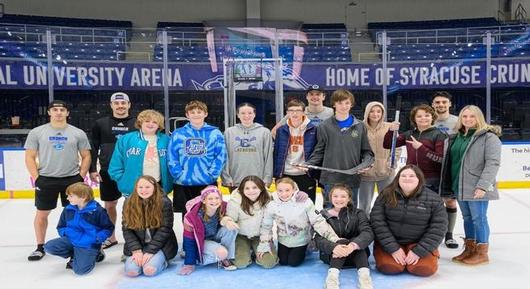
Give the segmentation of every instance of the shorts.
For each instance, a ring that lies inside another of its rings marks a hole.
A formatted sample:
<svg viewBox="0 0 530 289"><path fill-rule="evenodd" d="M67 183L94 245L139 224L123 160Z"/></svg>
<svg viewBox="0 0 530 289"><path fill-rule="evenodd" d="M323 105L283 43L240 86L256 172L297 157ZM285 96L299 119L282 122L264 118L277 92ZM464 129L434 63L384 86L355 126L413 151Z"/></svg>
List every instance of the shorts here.
<svg viewBox="0 0 530 289"><path fill-rule="evenodd" d="M99 175L100 173L101 180L99 184L100 192L100 199L103 201L115 201L119 199L122 195L117 186L117 183L113 180L110 177L107 171L105 170L100 170Z"/></svg>
<svg viewBox="0 0 530 289"><path fill-rule="evenodd" d="M51 210L57 208L57 199L60 195L62 207L64 207L69 204L66 193L66 188L71 184L79 182L83 182L85 180L79 175L74 175L74 176L58 178L54 177L40 176L35 180L35 205L38 210Z"/></svg>

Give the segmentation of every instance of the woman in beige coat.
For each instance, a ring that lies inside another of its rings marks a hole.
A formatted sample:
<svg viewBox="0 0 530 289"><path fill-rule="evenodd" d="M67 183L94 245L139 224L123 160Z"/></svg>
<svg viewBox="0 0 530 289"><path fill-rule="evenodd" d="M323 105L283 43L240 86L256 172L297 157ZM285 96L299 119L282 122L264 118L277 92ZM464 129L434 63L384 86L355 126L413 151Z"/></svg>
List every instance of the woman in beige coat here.
<svg viewBox="0 0 530 289"><path fill-rule="evenodd" d="M389 128L390 123L384 121L386 113L385 109L382 103L374 101L367 104L364 116L364 124L367 129L368 140L375 155L375 161L373 167L368 171L362 174L359 192L359 203L358 207L363 210L368 216L370 213L376 183L379 192L392 182L395 171L390 166L390 149L383 149L383 143L384 137ZM396 150L396 156L400 156L400 150Z"/></svg>

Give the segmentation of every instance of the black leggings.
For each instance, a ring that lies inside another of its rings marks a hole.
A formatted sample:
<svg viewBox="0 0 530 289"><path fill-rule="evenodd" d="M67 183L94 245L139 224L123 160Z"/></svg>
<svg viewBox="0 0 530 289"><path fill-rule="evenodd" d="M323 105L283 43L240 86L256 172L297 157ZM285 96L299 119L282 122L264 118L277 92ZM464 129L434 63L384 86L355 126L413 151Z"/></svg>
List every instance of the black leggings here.
<svg viewBox="0 0 530 289"><path fill-rule="evenodd" d="M280 243L278 243L278 251L279 263L282 265L286 265L294 267L298 266L303 263L303 262L305 258L307 245L302 246L298 247L294 247L290 248L285 246Z"/></svg>
<svg viewBox="0 0 530 289"><path fill-rule="evenodd" d="M345 266L358 268L369 267L368 262L368 255L365 249L354 250L350 255L342 258L335 258L331 257L330 262L330 268L342 269ZM336 243L343 244L348 244L350 240L341 239Z"/></svg>

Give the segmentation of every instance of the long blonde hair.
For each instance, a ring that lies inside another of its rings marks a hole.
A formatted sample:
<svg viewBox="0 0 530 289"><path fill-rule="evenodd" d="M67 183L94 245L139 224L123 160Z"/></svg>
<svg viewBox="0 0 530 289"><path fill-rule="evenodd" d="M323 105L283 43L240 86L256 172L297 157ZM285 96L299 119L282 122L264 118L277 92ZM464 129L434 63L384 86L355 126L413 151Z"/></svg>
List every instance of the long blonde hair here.
<svg viewBox="0 0 530 289"><path fill-rule="evenodd" d="M465 129L462 118L463 118L463 111L468 110L473 114L474 114L477 121L477 124L475 128L477 132L483 130L490 131L494 133L500 137L501 132L501 128L499 126L487 124L483 113L479 107L474 105L468 105L462 108L458 116L458 119L455 126L455 131L460 131L458 132L465 133Z"/></svg>
<svg viewBox="0 0 530 289"><path fill-rule="evenodd" d="M152 176L145 175L138 178L136 182L134 191L124 204L123 214L123 218L125 226L130 229L137 230L161 227L163 215L163 204L162 206L163 191L160 186ZM147 199L143 199L138 195L137 188L138 182L143 179L150 183L154 186L154 191L152 196Z"/></svg>

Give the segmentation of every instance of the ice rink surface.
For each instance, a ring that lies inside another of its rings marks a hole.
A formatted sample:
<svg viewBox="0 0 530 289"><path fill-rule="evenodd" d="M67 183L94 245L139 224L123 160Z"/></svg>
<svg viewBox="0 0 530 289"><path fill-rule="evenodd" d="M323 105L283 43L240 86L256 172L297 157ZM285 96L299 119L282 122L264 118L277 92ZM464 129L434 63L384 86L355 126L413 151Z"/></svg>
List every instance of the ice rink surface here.
<svg viewBox="0 0 530 289"><path fill-rule="evenodd" d="M319 261L317 253L308 256L303 266L292 268L279 266L268 270L253 265L249 268L230 272L219 269L214 265L199 268L190 276L182 276L176 274L182 264L180 256L175 258L168 269L156 277L129 278L123 275L123 264L120 259L123 243L120 226L117 227L119 245L106 250L106 259L97 265L91 273L85 276L77 276L70 270L65 269L66 260L55 256L46 255L41 261L33 262L27 261L27 257L35 247L33 228L34 209L32 200L11 199L0 201L0 261L2 268L0 272L1 287L12 289L24 288L41 289L83 289L102 288L115 289L166 288L211 289L223 288L230 289L256 289L260 288L283 289L312 289L323 288L328 266ZM386 276L375 272L373 259L370 258L374 288L379 289L423 288L428 289L447 289L454 288L479 289L530 288L530 190L504 190L501 194L501 200L489 203L489 220L491 229L490 246L490 264L472 267L456 264L450 261L451 257L460 253L461 249L448 249L444 246L440 247L441 257L437 274L428 278L415 277L408 274L402 274L395 276ZM341 272L341 289L357 288L356 270L350 269ZM47 240L58 236L55 229L61 210L56 208L50 215ZM460 214L454 233L462 246L463 227ZM176 221L175 229L180 242L182 238L182 225ZM180 220L180 215L176 215L176 220Z"/></svg>

